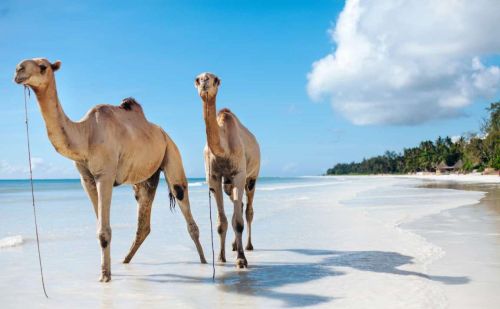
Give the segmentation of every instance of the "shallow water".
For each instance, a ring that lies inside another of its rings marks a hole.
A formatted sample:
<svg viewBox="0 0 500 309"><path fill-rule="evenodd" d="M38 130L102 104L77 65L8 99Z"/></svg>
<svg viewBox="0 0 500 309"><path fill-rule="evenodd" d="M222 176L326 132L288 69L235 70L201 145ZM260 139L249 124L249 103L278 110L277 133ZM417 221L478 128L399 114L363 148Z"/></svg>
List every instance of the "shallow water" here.
<svg viewBox="0 0 500 309"><path fill-rule="evenodd" d="M447 293L456 296L450 299L450 307L477 308L496 308L500 302L500 296L497 292L500 285L500 278L498 272L500 264L500 186L492 184L463 184L436 182L426 182L425 187L441 188L445 187L461 190L483 191L487 192L480 204L470 205L451 209L419 219L405 226L408 229L422 235L442 248L446 253L443 257L428 267L430 273L439 270L445 270L450 274L462 273L467 270L470 283L466 285L456 285L446 286Z"/></svg>
<svg viewBox="0 0 500 309"><path fill-rule="evenodd" d="M111 246L113 280L108 285L97 282L100 266L100 250L95 234L96 221L91 205L77 180L38 181L35 187L41 238L41 245L49 300L44 299L40 286L28 183L23 181L0 181L0 263L2 270L0 281L0 302L3 307L144 307L240 307L256 308L309 306L320 307L447 307L457 296L448 286L460 286L462 291L473 285L474 276L467 268L460 271L435 266L447 258L445 245L433 241L433 237L407 225L447 211L463 205L476 203L485 194L480 192L430 188L416 188L422 180L371 177L312 177L308 178L265 178L258 180L255 201L255 215L252 235L255 251L246 253L249 264L249 269L238 271L234 268L235 255L229 248L234 235L230 227L226 244L227 263L216 265L216 281L212 282L210 265L201 265L179 210L169 212L167 191L162 180L153 208L151 233L129 265L121 264L135 234L136 210L132 189L124 185L114 189L111 219L113 235ZM211 262L210 229L206 186L202 179L192 179L189 188L193 215L200 228L202 242L207 259ZM225 198L226 212L231 217L233 207ZM500 264L487 270L500 276ZM429 219L423 226L435 226L436 220ZM218 248L218 236L214 231L216 256Z"/></svg>

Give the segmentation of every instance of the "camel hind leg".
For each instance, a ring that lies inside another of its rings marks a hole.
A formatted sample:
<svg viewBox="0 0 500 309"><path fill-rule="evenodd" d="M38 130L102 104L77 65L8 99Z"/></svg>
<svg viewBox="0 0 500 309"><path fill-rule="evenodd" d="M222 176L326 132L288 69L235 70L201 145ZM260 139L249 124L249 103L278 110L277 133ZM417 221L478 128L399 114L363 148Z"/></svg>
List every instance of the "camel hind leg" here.
<svg viewBox="0 0 500 309"><path fill-rule="evenodd" d="M167 148L165 157L162 166L170 192L171 192L177 201L180 207L187 224L187 228L191 238L195 244L198 252L201 263L206 263L206 261L201 244L199 240L199 230L197 225L193 218L190 208L187 180L185 176L182 160L179 152L174 142L166 135L167 141Z"/></svg>
<svg viewBox="0 0 500 309"><path fill-rule="evenodd" d="M245 249L250 251L253 250L253 247L251 239L251 229L253 218L254 213L253 208L253 202L255 190L256 179L254 178L248 178L247 181L245 189L247 198L247 205L245 213L246 215L246 219L248 227L248 233L247 244L245 248Z"/></svg>
<svg viewBox="0 0 500 309"><path fill-rule="evenodd" d="M96 184L94 176L90 173L90 172L83 164L79 163L74 163L77 168L81 176L81 183L90 200L91 200L96 217L98 216L98 196Z"/></svg>
<svg viewBox="0 0 500 309"><path fill-rule="evenodd" d="M151 211L157 187L159 182L160 170L158 170L155 174L145 181L134 185L133 187L138 209L138 216L137 229L135 239L128 253L123 262L124 263L129 263L145 239L146 239L150 232L150 227Z"/></svg>
<svg viewBox="0 0 500 309"><path fill-rule="evenodd" d="M247 198L247 206L245 211L246 219L248 226L248 233L247 244L244 250L252 251L253 247L251 237L251 232L252 228L251 227L253 219L254 212L253 207L253 202L255 190L256 178L247 178L245 189ZM236 251L237 249L236 236L232 244L232 251Z"/></svg>

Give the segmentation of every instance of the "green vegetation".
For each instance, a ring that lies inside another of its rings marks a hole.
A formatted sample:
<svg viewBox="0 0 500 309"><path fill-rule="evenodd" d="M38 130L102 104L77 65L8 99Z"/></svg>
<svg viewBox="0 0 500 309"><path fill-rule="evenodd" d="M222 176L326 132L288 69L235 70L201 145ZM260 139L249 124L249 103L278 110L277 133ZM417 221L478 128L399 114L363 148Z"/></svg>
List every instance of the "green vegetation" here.
<svg viewBox="0 0 500 309"><path fill-rule="evenodd" d="M387 151L382 155L362 160L362 162L340 163L327 170L326 175L367 174L397 174L421 172L433 172L437 169L445 169L452 166L457 171L468 172L475 170L482 171L486 168L492 168L500 171L500 101L492 104L487 108L490 117L484 121L481 128L482 136L470 132L454 141L449 137L439 137L434 141L422 141L418 147L404 149L402 153Z"/></svg>

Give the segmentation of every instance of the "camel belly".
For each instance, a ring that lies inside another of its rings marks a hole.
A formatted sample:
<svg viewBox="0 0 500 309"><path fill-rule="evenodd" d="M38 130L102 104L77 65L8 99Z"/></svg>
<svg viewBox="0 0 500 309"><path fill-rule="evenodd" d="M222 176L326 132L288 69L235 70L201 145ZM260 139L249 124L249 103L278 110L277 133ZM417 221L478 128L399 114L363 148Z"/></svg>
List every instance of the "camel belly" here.
<svg viewBox="0 0 500 309"><path fill-rule="evenodd" d="M231 160L228 158L223 158L215 157L211 162L211 173L217 175L221 176L227 179L231 179L239 172L238 168L238 164L236 164Z"/></svg>
<svg viewBox="0 0 500 309"><path fill-rule="evenodd" d="M118 165L115 184L134 184L139 183L148 179L160 168L164 157L165 147L160 147L146 147L129 151L121 156Z"/></svg>

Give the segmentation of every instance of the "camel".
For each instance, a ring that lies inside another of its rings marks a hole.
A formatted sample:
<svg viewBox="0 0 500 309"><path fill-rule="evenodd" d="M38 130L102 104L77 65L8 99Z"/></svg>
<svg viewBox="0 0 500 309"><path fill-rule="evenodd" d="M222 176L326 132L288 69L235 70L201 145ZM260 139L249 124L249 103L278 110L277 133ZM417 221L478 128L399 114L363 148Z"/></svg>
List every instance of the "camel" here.
<svg viewBox="0 0 500 309"><path fill-rule="evenodd" d="M49 139L57 152L73 161L81 177L81 182L92 203L97 219L97 236L101 249L101 273L99 281L108 283L111 279L110 248L112 234L110 224L110 206L113 187L123 184L132 184L138 208L138 218L135 239L123 263L129 263L150 232L150 222L151 210L161 171L164 172L168 187L171 206L175 206L176 199L187 223L188 231L196 246L201 263L207 263L199 240L199 230L191 214L188 192L188 186L180 154L176 145L161 127L147 121L141 106L132 98L124 99L120 106L106 105L96 105L78 122L71 121L65 114L58 98L54 73L62 66L60 60L52 63L42 57L22 61L17 65L14 81L32 89L35 93L46 127Z"/></svg>
<svg viewBox="0 0 500 309"><path fill-rule="evenodd" d="M214 193L217 205L218 215L217 230L220 237L220 250L218 258L219 262L226 262L225 253L225 242L227 227L227 219L224 211L222 189L222 183L225 192L230 198L234 206L232 221L235 238L232 245L233 251L237 251L236 268L246 268L248 264L244 252L242 242L242 235L244 227L243 214L243 192L246 191L247 205L245 213L248 226L248 236L246 250L253 250L251 235L251 228L254 214L253 203L256 182L258 177L260 166L260 148L255 136L241 123L234 113L225 108L216 113L216 98L220 81L218 77L210 73L202 73L196 77L194 84L203 103L203 115L206 127L207 143L204 150L206 176L210 190Z"/></svg>

